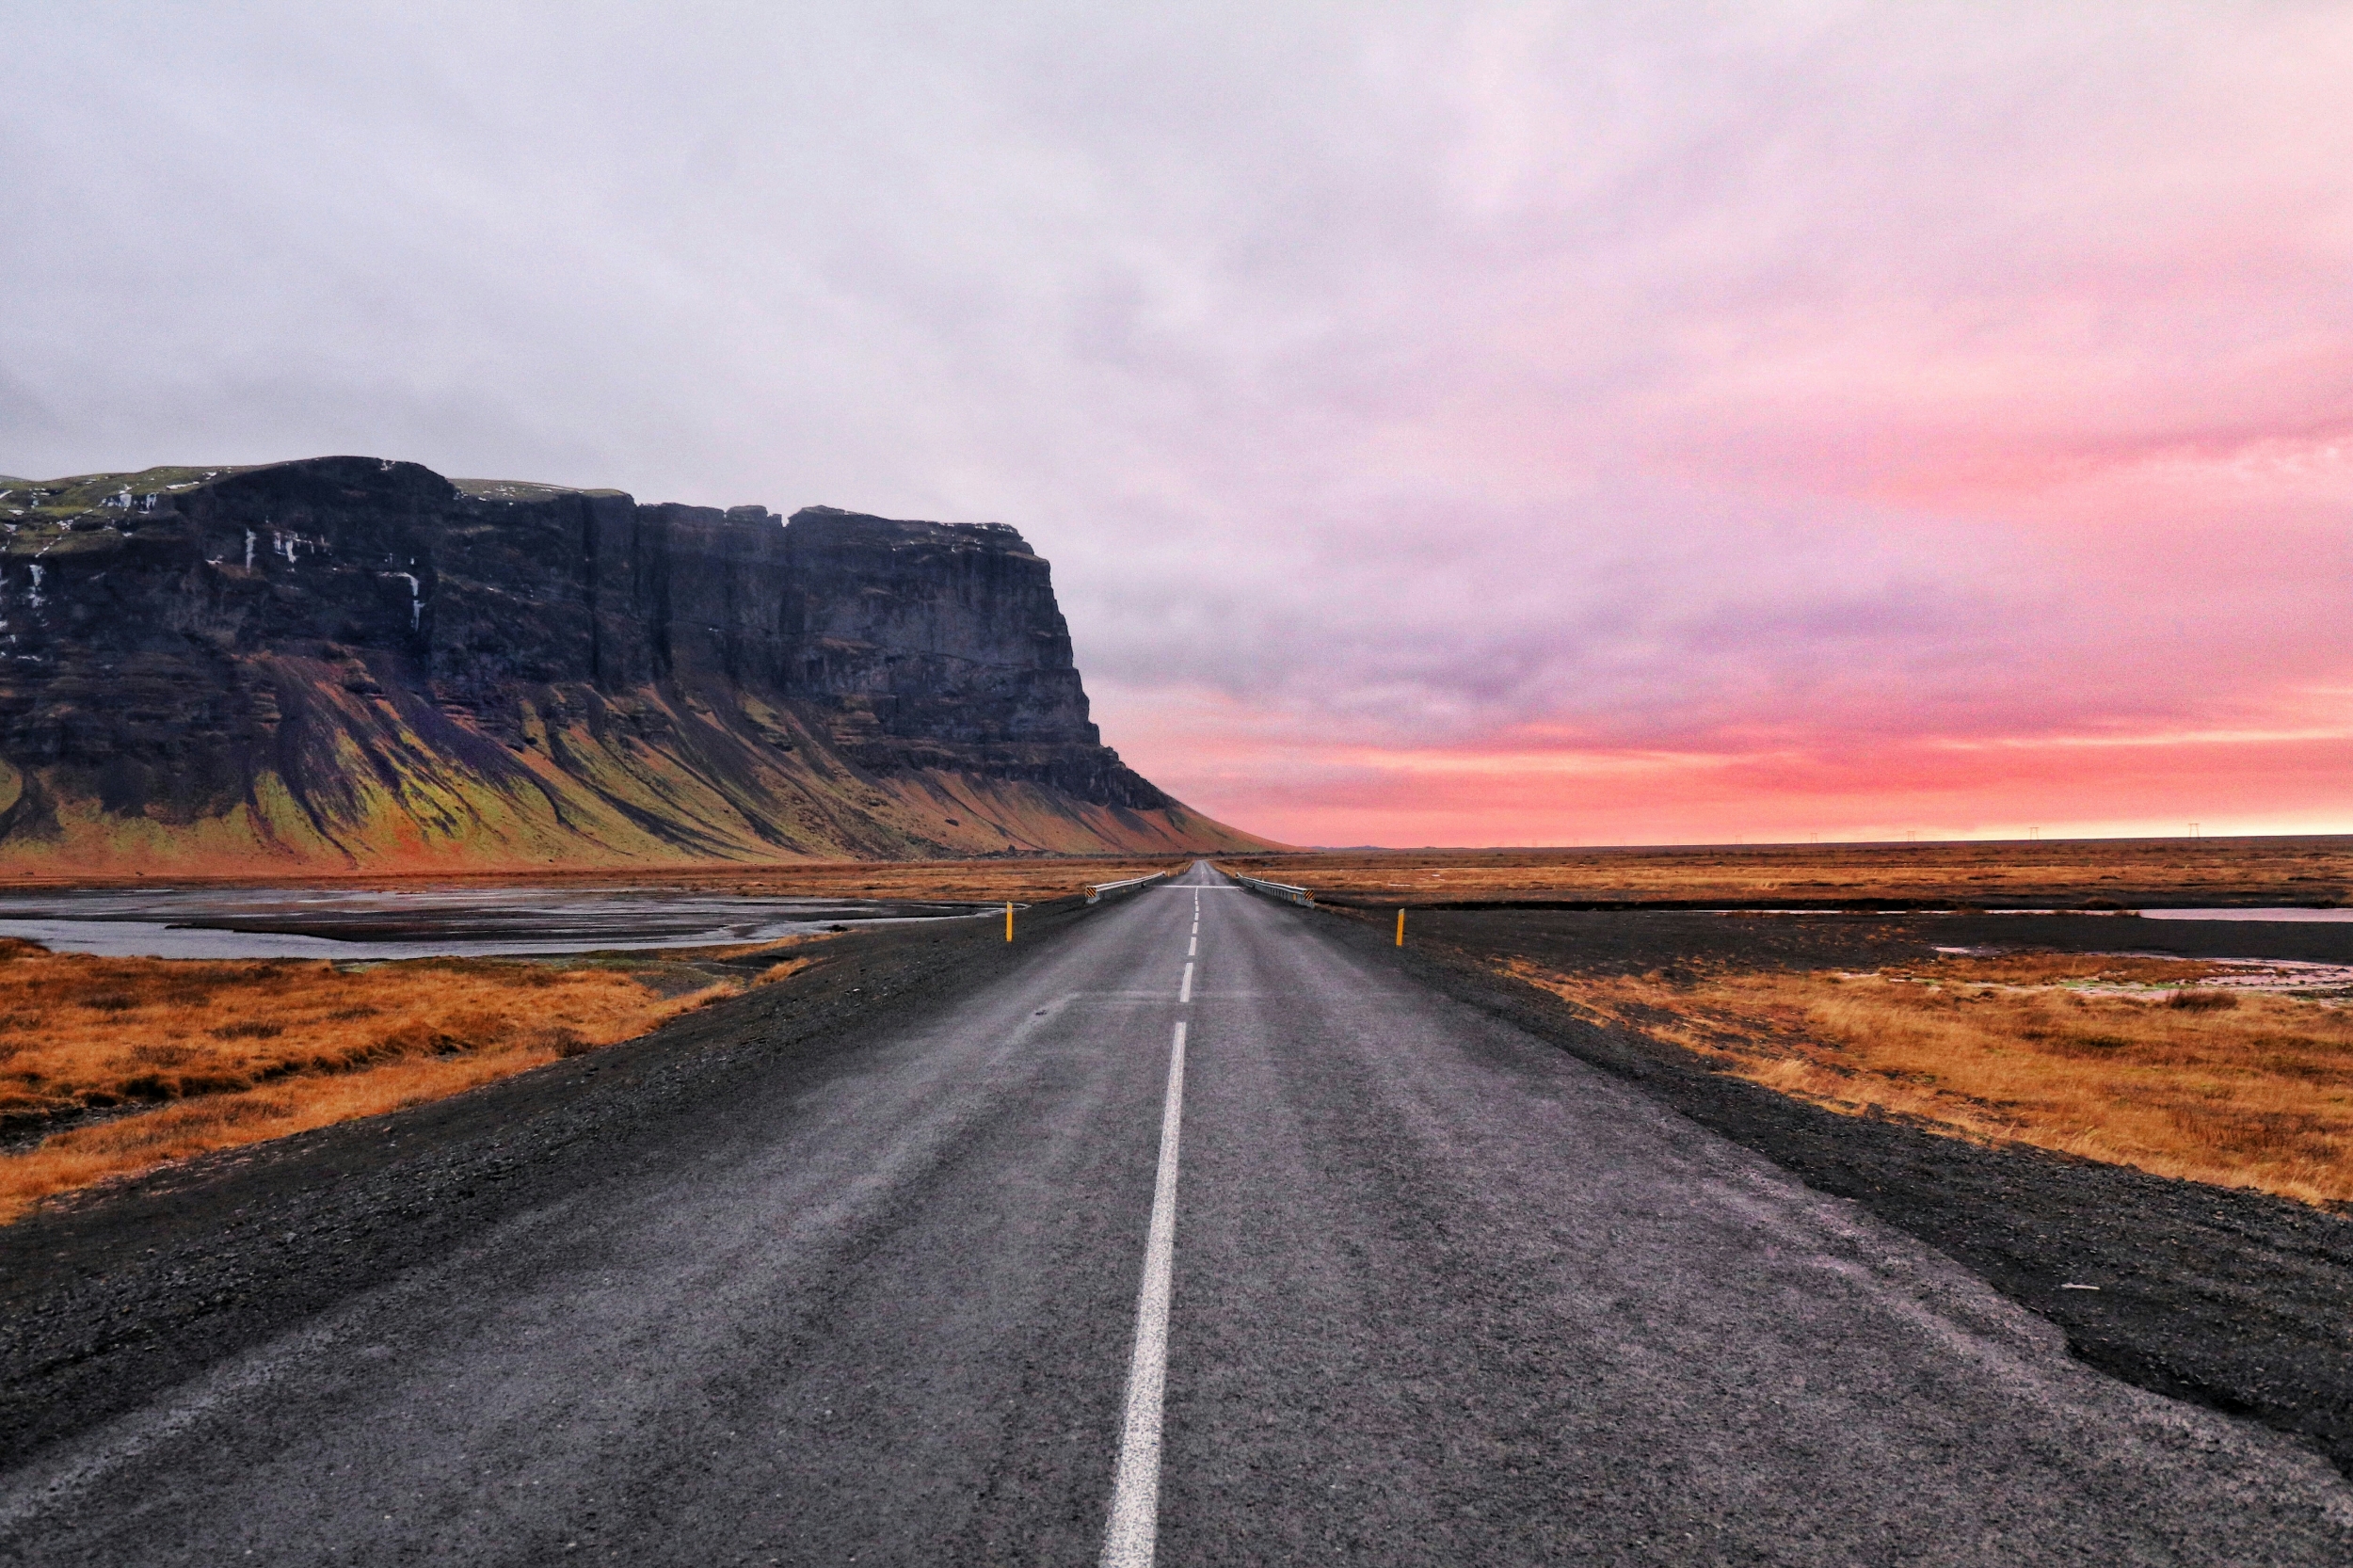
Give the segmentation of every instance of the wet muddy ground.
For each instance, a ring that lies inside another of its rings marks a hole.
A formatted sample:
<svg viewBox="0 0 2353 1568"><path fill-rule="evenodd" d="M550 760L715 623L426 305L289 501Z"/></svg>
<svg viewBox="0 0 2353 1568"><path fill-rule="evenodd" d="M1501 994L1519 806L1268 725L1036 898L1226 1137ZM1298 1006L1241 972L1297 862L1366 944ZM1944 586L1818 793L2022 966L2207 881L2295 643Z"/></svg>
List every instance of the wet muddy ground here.
<svg viewBox="0 0 2353 1568"><path fill-rule="evenodd" d="M2353 922L2153 920L2105 915L1722 914L1677 910L1599 911L1493 908L1412 910L1407 917L1410 936L1495 956L1522 958L1563 973L1638 974L1659 970L1731 968L1774 969L1856 968L1929 959L1942 951L2047 951L2075 953L2125 952L2185 958L2270 959L2326 964L2353 964ZM1372 919L1384 915L1376 904L1365 912Z"/></svg>
<svg viewBox="0 0 2353 1568"><path fill-rule="evenodd" d="M850 922L953 918L994 907L963 903L730 895L703 888L515 886L384 888L312 886L58 889L0 894L0 936L35 940L54 952L183 959L319 958L343 961L568 953L594 951L643 951L773 940Z"/></svg>

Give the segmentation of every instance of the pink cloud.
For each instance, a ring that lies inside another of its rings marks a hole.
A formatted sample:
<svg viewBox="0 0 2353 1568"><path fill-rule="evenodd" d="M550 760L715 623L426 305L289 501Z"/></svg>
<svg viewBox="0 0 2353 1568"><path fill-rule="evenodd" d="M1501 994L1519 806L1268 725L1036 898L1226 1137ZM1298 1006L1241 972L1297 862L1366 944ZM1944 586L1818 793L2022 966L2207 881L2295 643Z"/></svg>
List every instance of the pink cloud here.
<svg viewBox="0 0 2353 1568"><path fill-rule="evenodd" d="M2336 6L1460 6L1035 14L1001 8L620 12L560 35L482 8L356 8L330 27L283 0L229 17L120 28L93 11L26 20L26 48L56 63L1 105L0 168L20 197L0 385L17 472L376 450L463 472L627 487L650 496L1015 520L1052 559L1107 738L1177 793L1251 828L1315 841L1576 840L2226 824L2353 827L2345 768L2353 593L2353 15ZM98 77L123 84L125 111L90 120L72 93Z"/></svg>

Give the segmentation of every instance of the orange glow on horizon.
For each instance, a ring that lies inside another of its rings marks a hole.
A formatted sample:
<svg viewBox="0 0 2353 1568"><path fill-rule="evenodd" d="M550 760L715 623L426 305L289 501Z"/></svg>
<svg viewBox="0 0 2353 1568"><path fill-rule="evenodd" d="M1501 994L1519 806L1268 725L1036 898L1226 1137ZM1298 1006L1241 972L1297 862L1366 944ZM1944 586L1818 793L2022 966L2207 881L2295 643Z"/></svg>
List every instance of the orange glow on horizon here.
<svg viewBox="0 0 2353 1568"><path fill-rule="evenodd" d="M1660 843L2001 839L2185 836L2195 822L2203 835L2353 833L2345 781L2353 776L2353 725L2034 736L1912 737L1691 751L1530 744L1510 734L1450 747L1286 741L1278 714L1240 712L1215 702L1160 717L1176 722L1128 739L1128 760L1197 808L1251 831L1297 844L1484 845Z"/></svg>

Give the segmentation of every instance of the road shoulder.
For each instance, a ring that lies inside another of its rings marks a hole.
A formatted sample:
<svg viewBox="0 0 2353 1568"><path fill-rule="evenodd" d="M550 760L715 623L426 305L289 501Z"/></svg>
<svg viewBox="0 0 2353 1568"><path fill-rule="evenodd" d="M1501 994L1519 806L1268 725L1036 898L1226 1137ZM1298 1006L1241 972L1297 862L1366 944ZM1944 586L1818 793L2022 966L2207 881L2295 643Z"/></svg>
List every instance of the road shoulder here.
<svg viewBox="0 0 2353 1568"><path fill-rule="evenodd" d="M445 1100L201 1158L56 1204L0 1231L0 1463L10 1464L131 1408L338 1303L444 1256L504 1221L691 1153L698 1129L749 1080L842 1071L862 1045L918 1024L969 992L1041 957L1076 925L1116 904L1066 900L1028 909L1012 947L992 920L893 927L838 937L810 972L690 1014L643 1038L536 1069Z"/></svg>
<svg viewBox="0 0 2353 1568"><path fill-rule="evenodd" d="M2353 1476L2353 1347L2343 1328L2353 1309L2353 1220L2257 1192L2211 1187L2019 1147L1988 1148L1889 1121L1834 1114L1721 1072L1695 1053L1623 1030L1595 1027L1550 994L1497 972L1479 952L1424 941L1399 951L1377 918L1302 909L1292 917L1464 1003L1504 1021L1641 1089L1700 1125L1767 1158L1814 1189L1847 1200L1945 1254L2011 1300L2053 1321L2082 1361L2145 1388L2255 1419L2311 1442L2343 1471Z"/></svg>

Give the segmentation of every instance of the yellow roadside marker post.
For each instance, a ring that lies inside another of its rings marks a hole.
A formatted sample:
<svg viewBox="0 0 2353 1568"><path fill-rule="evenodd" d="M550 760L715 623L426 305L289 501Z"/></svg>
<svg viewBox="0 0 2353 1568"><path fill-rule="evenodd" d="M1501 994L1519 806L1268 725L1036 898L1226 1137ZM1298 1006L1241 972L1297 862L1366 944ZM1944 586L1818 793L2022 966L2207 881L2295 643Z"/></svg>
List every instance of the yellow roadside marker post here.
<svg viewBox="0 0 2353 1568"><path fill-rule="evenodd" d="M1405 925L1405 909L1400 906L1397 917L1396 940L1395 945L1401 948L1403 943Z"/></svg>
<svg viewBox="0 0 2353 1568"><path fill-rule="evenodd" d="M1005 939L1008 944L1014 941L1014 904L1009 901L1006 905L1005 914Z"/></svg>

